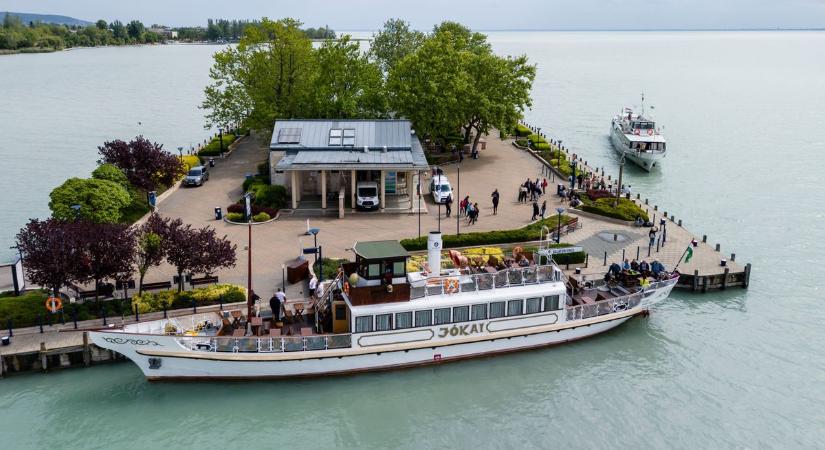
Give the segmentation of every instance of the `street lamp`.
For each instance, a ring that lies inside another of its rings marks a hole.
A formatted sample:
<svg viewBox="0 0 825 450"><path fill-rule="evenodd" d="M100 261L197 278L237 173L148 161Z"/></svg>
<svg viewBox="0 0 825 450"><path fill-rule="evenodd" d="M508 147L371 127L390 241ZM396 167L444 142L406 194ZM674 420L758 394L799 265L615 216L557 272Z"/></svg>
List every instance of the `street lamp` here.
<svg viewBox="0 0 825 450"><path fill-rule="evenodd" d="M623 174L623 168L625 164L625 155L626 154L622 153L620 161L620 168L617 189L616 198L614 203L614 207L618 206L620 195L621 197L621 190Z"/></svg>
<svg viewBox="0 0 825 450"><path fill-rule="evenodd" d="M557 143L557 166L560 170L560 154L563 140L558 140Z"/></svg>
<svg viewBox="0 0 825 450"><path fill-rule="evenodd" d="M561 216L565 209L561 207L557 207L556 210L558 214L558 227L557 232L556 243L560 243L561 227Z"/></svg>
<svg viewBox="0 0 825 450"><path fill-rule="evenodd" d="M218 130L219 130L220 150L220 157L223 158L223 127L219 127Z"/></svg>
<svg viewBox="0 0 825 450"><path fill-rule="evenodd" d="M182 153L183 147L181 146L178 147L179 155L181 158L182 160Z"/></svg>
<svg viewBox="0 0 825 450"><path fill-rule="evenodd" d="M317 235L320 231L320 229L318 228L311 228L307 231L314 236L314 248L316 249L315 258L315 262L317 265L318 261L318 254L317 250L318 246L317 241ZM323 272L321 271L319 265L319 271Z"/></svg>

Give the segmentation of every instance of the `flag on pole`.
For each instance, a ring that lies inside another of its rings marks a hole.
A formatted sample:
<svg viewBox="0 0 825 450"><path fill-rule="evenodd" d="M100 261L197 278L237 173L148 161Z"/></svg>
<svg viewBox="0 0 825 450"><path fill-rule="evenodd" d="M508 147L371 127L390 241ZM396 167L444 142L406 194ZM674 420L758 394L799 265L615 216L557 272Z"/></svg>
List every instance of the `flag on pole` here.
<svg viewBox="0 0 825 450"><path fill-rule="evenodd" d="M688 263L689 262L693 255L693 251L691 245L689 244L686 251L685 260L684 258L685 263Z"/></svg>

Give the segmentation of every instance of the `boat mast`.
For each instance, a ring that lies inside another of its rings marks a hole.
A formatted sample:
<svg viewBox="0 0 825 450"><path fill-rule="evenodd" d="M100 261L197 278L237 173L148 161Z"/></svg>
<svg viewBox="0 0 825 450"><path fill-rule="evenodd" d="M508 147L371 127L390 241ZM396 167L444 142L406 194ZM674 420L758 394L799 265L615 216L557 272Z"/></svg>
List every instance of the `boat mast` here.
<svg viewBox="0 0 825 450"><path fill-rule="evenodd" d="M644 93L642 93L641 96L641 109L640 116L643 117L644 117Z"/></svg>

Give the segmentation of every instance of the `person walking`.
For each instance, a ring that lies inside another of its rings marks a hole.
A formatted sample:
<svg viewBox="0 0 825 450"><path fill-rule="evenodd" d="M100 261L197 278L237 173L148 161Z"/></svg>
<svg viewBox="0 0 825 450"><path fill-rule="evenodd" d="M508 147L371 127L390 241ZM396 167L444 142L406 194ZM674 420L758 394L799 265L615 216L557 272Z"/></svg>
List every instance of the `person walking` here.
<svg viewBox="0 0 825 450"><path fill-rule="evenodd" d="M278 288L277 291L269 301L272 313L273 320L278 321L282 320L282 305L286 302L286 298L285 294L281 290L281 288Z"/></svg>
<svg viewBox="0 0 825 450"><path fill-rule="evenodd" d="M474 224L476 223L480 213L479 207L478 203L474 203L473 211L472 224Z"/></svg>
<svg viewBox="0 0 825 450"><path fill-rule="evenodd" d="M656 237L656 231L655 227L652 227L649 232L649 247L650 247L654 246Z"/></svg>
<svg viewBox="0 0 825 450"><path fill-rule="evenodd" d="M466 209L467 225L471 225L473 222L473 204L468 202L467 208Z"/></svg>
<svg viewBox="0 0 825 450"><path fill-rule="evenodd" d="M451 194L448 194L447 198L445 200L446 217L449 218L451 214L452 204L453 202Z"/></svg>
<svg viewBox="0 0 825 450"><path fill-rule="evenodd" d="M537 202L535 201L533 201L533 212L532 216L531 221L535 221L537 217L539 214L539 206Z"/></svg>
<svg viewBox="0 0 825 450"><path fill-rule="evenodd" d="M519 188L519 203L523 203L527 201L527 190L526 186L522 184Z"/></svg>
<svg viewBox="0 0 825 450"><path fill-rule="evenodd" d="M546 206L546 201L547 200L543 201L541 208L540 213L541 218L544 219L545 217L546 210L547 204Z"/></svg>
<svg viewBox="0 0 825 450"><path fill-rule="evenodd" d="M493 215L497 215L497 209L500 195L496 188L492 194L491 193L493 208Z"/></svg>
<svg viewBox="0 0 825 450"><path fill-rule="evenodd" d="M548 185L548 182L546 178L543 178L541 185L542 189L542 195L546 195L546 189Z"/></svg>

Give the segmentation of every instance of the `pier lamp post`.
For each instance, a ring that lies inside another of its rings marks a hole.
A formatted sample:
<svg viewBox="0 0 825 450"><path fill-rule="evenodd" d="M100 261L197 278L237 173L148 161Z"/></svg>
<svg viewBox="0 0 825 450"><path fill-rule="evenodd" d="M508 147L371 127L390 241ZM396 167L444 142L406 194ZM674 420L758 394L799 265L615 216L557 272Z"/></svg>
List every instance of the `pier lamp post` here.
<svg viewBox="0 0 825 450"><path fill-rule="evenodd" d="M460 187L460 161L457 167L457 191L460 195L461 190ZM454 215L456 216L456 235L460 235L459 223L460 221L459 217L460 215L460 208L458 214Z"/></svg>
<svg viewBox="0 0 825 450"><path fill-rule="evenodd" d="M223 158L223 127L219 127L218 130L219 130L220 150L220 157Z"/></svg>
<svg viewBox="0 0 825 450"><path fill-rule="evenodd" d="M244 195L245 207L245 211L247 216L248 228L248 281L247 304L247 316L248 320L252 317L252 313L254 302L254 293L252 287L252 220L251 197L251 193L247 193Z"/></svg>
<svg viewBox="0 0 825 450"><path fill-rule="evenodd" d="M182 152L183 148L184 147L180 146L178 148L180 158L182 159Z"/></svg>
<svg viewBox="0 0 825 450"><path fill-rule="evenodd" d="M623 174L623 168L625 164L625 155L623 152L620 161L620 168L617 189L616 198L614 203L614 207L618 207L619 199L621 193L621 189Z"/></svg>
<svg viewBox="0 0 825 450"><path fill-rule="evenodd" d="M420 242L421 236L421 172L419 169L418 176L416 186L417 197L418 203L418 238Z"/></svg>
<svg viewBox="0 0 825 450"><path fill-rule="evenodd" d="M571 170L571 176L570 180L571 186L571 190L572 192L575 188L576 176L576 160L572 159L570 164Z"/></svg>
<svg viewBox="0 0 825 450"><path fill-rule="evenodd" d="M314 236L314 246L317 250L318 246L317 241L317 236L321 229L317 228L311 228L307 231ZM317 251L316 250L315 257L315 262L317 265L319 256ZM321 267L320 265L319 269L322 273Z"/></svg>
<svg viewBox="0 0 825 450"><path fill-rule="evenodd" d="M556 243L560 243L561 225L561 215L564 211L564 208L560 207L557 207L556 210L558 214L558 225L557 232Z"/></svg>

